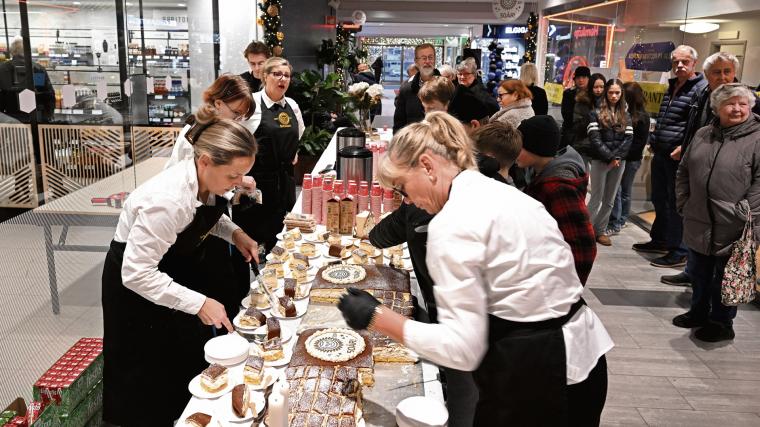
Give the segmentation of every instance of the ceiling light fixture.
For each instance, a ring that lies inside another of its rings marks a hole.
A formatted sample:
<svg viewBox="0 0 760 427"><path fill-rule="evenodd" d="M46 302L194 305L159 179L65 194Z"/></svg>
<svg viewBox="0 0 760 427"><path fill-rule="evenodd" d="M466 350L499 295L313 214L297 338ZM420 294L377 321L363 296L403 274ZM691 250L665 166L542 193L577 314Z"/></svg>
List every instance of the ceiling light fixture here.
<svg viewBox="0 0 760 427"><path fill-rule="evenodd" d="M693 22L691 23L683 24L679 26L679 30L683 32L697 34L708 33L716 30L720 28L719 24L708 22Z"/></svg>
<svg viewBox="0 0 760 427"><path fill-rule="evenodd" d="M177 3L177 6L182 7L186 7L186 4L184 3Z"/></svg>
<svg viewBox="0 0 760 427"><path fill-rule="evenodd" d="M624 2L627 0L610 0L612 1L607 1L588 6L578 8L569 10L568 11L560 12L543 17L547 19L552 19L553 17L570 14L574 14L583 11L593 9L600 7L609 6L618 3Z"/></svg>

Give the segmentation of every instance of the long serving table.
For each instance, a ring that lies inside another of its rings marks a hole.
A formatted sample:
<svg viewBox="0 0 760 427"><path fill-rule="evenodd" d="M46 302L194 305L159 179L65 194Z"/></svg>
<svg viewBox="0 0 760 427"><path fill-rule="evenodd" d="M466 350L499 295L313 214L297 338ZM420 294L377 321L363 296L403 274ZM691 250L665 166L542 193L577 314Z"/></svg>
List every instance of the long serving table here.
<svg viewBox="0 0 760 427"><path fill-rule="evenodd" d="M367 426L395 426L395 408L400 401L408 397L419 395L431 397L443 402L443 394L441 384L438 380L438 367L424 361L413 364L378 363L374 367L375 385L362 388L363 400L363 416ZM297 339L297 334L306 329L329 327L347 327L338 309L333 305L312 303L306 298L305 303L308 307L307 312L302 318L280 321L283 333L293 332L293 337L284 346L285 353L291 352ZM192 396L181 416L179 426L190 415L196 412L218 413L221 399L202 399ZM313 170L313 174L323 170L329 165L335 165L337 143L335 134ZM416 279L412 273L412 293L421 299ZM293 210L301 212L302 196L299 196ZM287 366L267 369L277 369L279 375L284 379L284 372ZM380 132L381 139L389 140L392 132ZM325 261L321 258L311 262L320 265ZM230 423L229 426L245 425Z"/></svg>
<svg viewBox="0 0 760 427"><path fill-rule="evenodd" d="M138 186L161 171L167 160L164 156L147 159L131 167L23 214L8 222L37 225L43 227L52 310L54 314L59 314L60 308L55 260L55 251L100 252L108 252L108 246L81 245L66 245L66 239L69 226L94 226L115 228L122 209L99 205L92 205L91 198L104 198L119 192L131 192ZM63 226L62 231L57 243L53 243L52 226Z"/></svg>

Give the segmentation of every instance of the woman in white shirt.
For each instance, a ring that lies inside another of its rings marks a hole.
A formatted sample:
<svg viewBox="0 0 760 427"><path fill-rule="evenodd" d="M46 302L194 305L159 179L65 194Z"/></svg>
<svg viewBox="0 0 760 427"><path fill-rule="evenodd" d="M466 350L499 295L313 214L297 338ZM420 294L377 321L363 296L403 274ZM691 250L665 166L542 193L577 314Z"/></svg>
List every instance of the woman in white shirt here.
<svg viewBox="0 0 760 427"><path fill-rule="evenodd" d="M223 305L206 294L209 289L221 284L210 280L197 261L201 244L210 233L235 245L246 259L256 258L257 244L225 216L226 204L219 201L220 196L238 185L254 163L256 145L250 132L239 123L224 119L205 124L191 139L195 158L182 161L145 182L132 193L124 205L104 266L102 285L102 299L104 323L104 421L121 426L170 425L179 417L190 396L187 387L190 380L207 366L203 354L203 345L211 336L211 325L233 329Z"/></svg>
<svg viewBox="0 0 760 427"><path fill-rule="evenodd" d="M255 179L257 187L262 193L262 203L245 210L233 206L233 217L236 223L257 241L264 244L268 253L277 242L276 234L282 230L286 212L291 210L296 200L295 189L294 166L298 158L297 154L300 138L305 129L300 108L294 100L285 96L292 78L292 68L286 59L278 57L271 57L263 64L263 90L252 94L257 110L245 124L255 136L259 149L257 160L250 174Z"/></svg>
<svg viewBox="0 0 760 427"><path fill-rule="evenodd" d="M503 185L478 173L466 133L459 121L444 113L430 113L423 122L410 125L394 136L379 172L381 182L404 196L406 201L437 215L429 224L426 263L436 285L434 289L439 324L425 324L413 321L385 308L366 292L352 288L339 304L347 323L355 329L372 328L400 342L432 362L460 370L472 371L480 392L474 422L476 426L530 425L553 426L598 425L606 396L607 375L604 355L613 345L601 322L581 298L583 288L575 271L572 254L554 220L540 203L512 187Z"/></svg>

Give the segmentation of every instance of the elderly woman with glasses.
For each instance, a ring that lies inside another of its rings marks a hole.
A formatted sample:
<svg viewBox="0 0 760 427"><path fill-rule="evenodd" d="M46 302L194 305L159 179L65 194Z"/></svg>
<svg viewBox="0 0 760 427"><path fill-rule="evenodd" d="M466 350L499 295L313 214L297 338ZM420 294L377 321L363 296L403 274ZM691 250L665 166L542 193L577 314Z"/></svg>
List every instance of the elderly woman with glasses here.
<svg viewBox="0 0 760 427"><path fill-rule="evenodd" d="M461 119L469 116L467 112L475 108L475 103L483 103L487 108L487 116L491 116L499 110L499 106L495 99L487 90L480 78L477 63L474 58L466 58L456 66L457 74L457 87L453 98L449 107L449 112L456 117Z"/></svg>
<svg viewBox="0 0 760 427"><path fill-rule="evenodd" d="M256 111L245 124L254 135L259 146L259 152L256 163L249 173L255 180L262 193L263 203L255 205L239 212L233 211L234 220L239 225L257 241L264 243L267 253L273 248L277 241L276 235L282 228L286 212L292 209L296 199L295 192L294 166L298 159L298 145L305 128L300 108L294 100L285 96L291 82L292 68L288 61L279 57L271 57L264 63L262 73L262 90L253 94L253 99L256 105Z"/></svg>
<svg viewBox="0 0 760 427"><path fill-rule="evenodd" d="M435 215L428 227L426 264L435 283L434 292L439 324L425 324L408 319L386 308L366 292L352 287L338 305L349 326L356 329L371 329L389 336L436 364L472 372L479 391L474 426L513 425L598 425L606 396L607 373L604 355L613 345L601 322L581 298L583 288L574 267L573 256L555 221L539 202L512 187L504 185L477 172L471 143L462 125L444 112L427 114L425 121L408 126L393 138L379 172L381 183L406 195L405 200Z"/></svg>
<svg viewBox="0 0 760 427"><path fill-rule="evenodd" d="M521 80L504 80L499 85L497 89L497 97L502 109L492 116L490 121L501 121L509 124L516 128L519 127L523 120L536 116L532 106L532 94L526 85Z"/></svg>
<svg viewBox="0 0 760 427"><path fill-rule="evenodd" d="M676 181L677 208L684 221L684 241L689 250L689 273L693 290L690 311L673 318L673 325L684 328L700 328L694 333L697 339L709 342L732 340L735 335L732 324L737 312L737 307L724 305L721 300L721 286L726 265L734 243L740 238L749 212L755 217L760 213L760 131L760 117L750 111L755 102L755 95L751 90L738 83L720 85L710 96L710 104L716 117L711 124L698 130L688 147L679 165ZM760 220L754 220L754 237L760 236Z"/></svg>

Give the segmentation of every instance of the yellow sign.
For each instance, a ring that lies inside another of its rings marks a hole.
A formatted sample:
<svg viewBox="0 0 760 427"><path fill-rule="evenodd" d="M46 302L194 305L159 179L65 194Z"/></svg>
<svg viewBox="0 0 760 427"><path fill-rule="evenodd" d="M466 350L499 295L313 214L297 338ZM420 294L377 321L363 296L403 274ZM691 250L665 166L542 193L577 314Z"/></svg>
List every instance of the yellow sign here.
<svg viewBox="0 0 760 427"><path fill-rule="evenodd" d="M652 82L638 82L644 92L645 110L651 114L656 114L658 113L663 99L669 85Z"/></svg>
<svg viewBox="0 0 760 427"><path fill-rule="evenodd" d="M277 118L281 128L285 128L290 127L290 116L285 112L280 112Z"/></svg>
<svg viewBox="0 0 760 427"><path fill-rule="evenodd" d="M552 83L545 83L544 88L546 92L548 101L554 104L561 104L562 100L563 90L564 90L562 84Z"/></svg>

